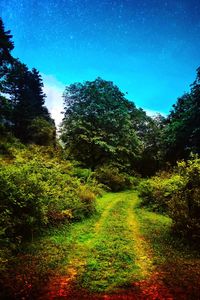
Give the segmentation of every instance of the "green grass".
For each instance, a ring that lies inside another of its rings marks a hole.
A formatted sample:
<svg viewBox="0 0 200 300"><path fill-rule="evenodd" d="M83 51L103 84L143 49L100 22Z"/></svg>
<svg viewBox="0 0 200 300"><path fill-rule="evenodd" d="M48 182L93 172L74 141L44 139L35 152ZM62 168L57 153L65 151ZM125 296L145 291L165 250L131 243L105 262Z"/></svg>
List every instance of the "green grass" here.
<svg viewBox="0 0 200 300"><path fill-rule="evenodd" d="M60 273L67 273L76 275L76 281L79 286L88 289L93 292L97 292L112 291L119 287L128 286L135 280L141 279L148 275L152 267L149 253L150 251L149 247L141 237L139 225L137 221L134 208L137 206L139 200L135 192L131 191L120 193L109 193L98 200L97 207L97 215L80 223L73 224L68 228L51 232L50 237L46 237L42 242L40 240L41 254L45 251L45 256L49 259L48 268L58 268Z"/></svg>
<svg viewBox="0 0 200 300"><path fill-rule="evenodd" d="M199 299L200 281L200 256L198 251L192 248L183 240L173 235L171 227L172 221L169 217L156 213L151 212L145 209L138 209L135 210L141 233L148 244L151 245L153 255L152 258L152 263L154 267L154 271L152 274L152 285L156 286L159 280L175 298L173 299Z"/></svg>
<svg viewBox="0 0 200 300"><path fill-rule="evenodd" d="M148 211L148 210L139 208L135 210L140 227L141 233L151 246L154 254L154 260L156 260L156 263L159 264L163 263L169 260L175 259L176 257L180 258L181 257L185 258L189 256L193 257L196 256L196 251L191 249L188 244L185 243L184 240L177 237L173 235L172 230L172 220L168 217L164 215Z"/></svg>
<svg viewBox="0 0 200 300"><path fill-rule="evenodd" d="M173 286L175 282L179 282L179 287L184 283L178 279L182 278L186 281L189 271L197 275L197 267L191 269L191 265L200 266L200 261L194 258L194 254L188 249L178 240L171 235L171 219L165 216L155 213L150 212L138 206L140 201L136 192L132 191L117 193L108 193L97 200L97 213L89 218L82 221L50 230L47 234L36 239L31 243L29 243L19 255L11 260L10 264L11 268L7 273L12 286L11 276L16 286L18 285L17 280L19 279L19 285L22 284L22 274L27 282L36 287L40 290L42 285L45 285L49 278L57 278L59 283L59 278L63 278L78 289L83 289L93 293L107 293L115 291L122 287L129 287L134 282L141 282L141 280L147 280L159 269L162 274L169 274L164 280ZM185 269L182 273L184 263Z"/></svg>
<svg viewBox="0 0 200 300"><path fill-rule="evenodd" d="M79 278L79 281L82 286L96 292L109 291L121 286L127 285L133 280L133 276L138 273L138 267L135 263L136 257L134 249L134 242L133 238L134 234L132 229L128 223L128 215L130 210L133 211L134 201L133 193L127 192L128 193L107 194L104 198L99 201L99 210L103 210L101 217L95 226L95 235L93 239L90 243L85 266L84 271Z"/></svg>
<svg viewBox="0 0 200 300"><path fill-rule="evenodd" d="M50 231L48 235L39 238L27 246L25 251L25 255L32 255L36 261L33 267L40 271L40 276L44 277L53 273L68 276L72 276L76 278L76 284L80 287L95 292L112 291L119 287L125 286L129 286L134 280L138 280L146 276L150 270L150 264L148 256L148 247L140 237L140 232L134 209L138 202L136 193L131 191L120 193L109 193L98 199L97 206L97 213L90 218L83 221L61 227ZM18 264L23 264L17 257Z"/></svg>

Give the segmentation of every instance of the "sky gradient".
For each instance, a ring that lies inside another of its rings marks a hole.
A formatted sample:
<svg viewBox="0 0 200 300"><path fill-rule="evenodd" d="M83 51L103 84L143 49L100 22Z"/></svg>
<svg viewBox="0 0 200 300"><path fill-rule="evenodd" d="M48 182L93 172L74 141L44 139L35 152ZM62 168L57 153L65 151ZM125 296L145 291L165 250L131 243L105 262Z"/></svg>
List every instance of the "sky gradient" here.
<svg viewBox="0 0 200 300"><path fill-rule="evenodd" d="M21 61L27 64L29 68L36 67L41 73L44 80L47 97L47 105L57 122L61 119L60 114L62 107L62 95L65 85L75 82L93 80L98 76L104 79L113 81L124 92L128 92L127 98L134 101L136 105L150 111L167 114L178 97L189 90L189 85L195 80L196 70L200 65L200 0L154 0L148 1L122 0L89 0L0 0L0 15L3 19L6 29L11 29L15 46L13 53L14 57L19 57Z"/></svg>

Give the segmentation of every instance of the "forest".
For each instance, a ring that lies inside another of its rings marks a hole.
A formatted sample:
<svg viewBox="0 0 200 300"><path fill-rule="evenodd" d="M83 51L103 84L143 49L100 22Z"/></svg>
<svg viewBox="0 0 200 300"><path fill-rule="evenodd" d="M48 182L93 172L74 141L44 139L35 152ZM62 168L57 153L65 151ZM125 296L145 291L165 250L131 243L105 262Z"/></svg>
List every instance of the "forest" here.
<svg viewBox="0 0 200 300"><path fill-rule="evenodd" d="M199 299L200 281L200 258L199 254L200 230L200 67L196 71L196 77L190 87L190 91L179 97L166 117L160 114L150 117L142 108L138 108L113 82L98 77L92 81L76 82L67 86L63 92L64 109L62 122L58 129L45 104L46 96L43 90L43 80L38 69L31 69L12 54L14 47L11 33L0 18L0 245L0 299L126 299L179 299Z"/></svg>

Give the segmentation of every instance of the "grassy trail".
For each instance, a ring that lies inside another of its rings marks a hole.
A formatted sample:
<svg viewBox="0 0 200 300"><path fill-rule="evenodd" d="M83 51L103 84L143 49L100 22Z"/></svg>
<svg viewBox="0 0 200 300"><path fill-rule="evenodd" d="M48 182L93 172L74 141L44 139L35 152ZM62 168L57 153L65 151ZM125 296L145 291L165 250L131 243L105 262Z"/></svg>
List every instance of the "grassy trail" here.
<svg viewBox="0 0 200 300"><path fill-rule="evenodd" d="M95 225L94 236L90 241L90 245L83 274L80 277L80 281L85 288L89 288L95 292L112 291L118 287L130 284L134 279L141 279L149 270L149 263L144 259L146 254L144 247L144 242L139 237L139 229L134 212L134 208L137 204L138 200L136 196L133 192L125 192L127 193L107 194L99 203L99 208L102 212L101 217Z"/></svg>
<svg viewBox="0 0 200 300"><path fill-rule="evenodd" d="M85 221L82 223L73 225L70 234L74 239L71 250L68 257L68 264L65 265L65 271L62 279L59 274L56 281L54 276L48 287L47 299L54 299L56 294L68 299L178 299L199 299L199 284L200 274L198 268L200 265L200 260L192 257L188 257L188 252L183 251L175 245L170 233L171 220L167 217L138 208L139 199L136 192L129 191L115 194L110 193L99 199L97 204L98 216ZM183 271L183 264L188 266Z"/></svg>
<svg viewBox="0 0 200 300"><path fill-rule="evenodd" d="M24 254L16 258L16 273L12 272L13 279L16 287L16 277L19 283L18 291L13 291L17 299L138 299L200 299L200 260L180 245L178 249L170 233L171 220L167 217L147 211L138 207L139 200L136 192L108 193L97 201L97 214L90 218L78 223L52 231L49 235L37 240L29 246Z"/></svg>
<svg viewBox="0 0 200 300"><path fill-rule="evenodd" d="M68 261L64 268L66 273L62 278L62 286L64 281L67 287L71 283L76 282L77 287L86 289L94 293L101 292L111 292L120 287L128 286L135 280L140 280L149 274L151 267L151 261L147 254L150 252L149 246L145 242L140 235L139 225L137 221L137 216L134 209L137 205L138 199L135 193L131 192L125 192L114 194L108 194L98 201L98 205L97 209L99 213L99 218L95 218L73 226L70 235L75 238L68 256ZM54 295L59 289L60 276L56 281L54 277L49 288L52 294L52 282L53 282ZM63 242L58 240L58 243Z"/></svg>

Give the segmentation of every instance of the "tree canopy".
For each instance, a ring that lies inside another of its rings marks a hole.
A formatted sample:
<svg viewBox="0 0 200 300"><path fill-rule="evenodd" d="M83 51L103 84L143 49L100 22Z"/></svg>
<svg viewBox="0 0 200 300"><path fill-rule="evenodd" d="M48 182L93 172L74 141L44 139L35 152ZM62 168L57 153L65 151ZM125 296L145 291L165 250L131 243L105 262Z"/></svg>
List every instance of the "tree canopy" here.
<svg viewBox="0 0 200 300"><path fill-rule="evenodd" d="M168 116L166 125L164 129L163 142L164 142L163 147L165 155L165 159L170 162L175 163L179 159L188 158L191 152L194 153L200 153L200 114L200 67L197 71L197 76L195 81L191 86L191 91L185 94L177 100L176 104L173 105L173 108Z"/></svg>
<svg viewBox="0 0 200 300"><path fill-rule="evenodd" d="M66 147L74 158L93 168L104 163L114 162L121 165L128 166L136 160L140 152L140 142L133 127L131 116L131 112L136 109L134 104L125 99L124 94L112 82L97 78L96 80L83 83L76 83L66 87L64 94L64 102L65 106L64 117L62 127L62 139Z"/></svg>

